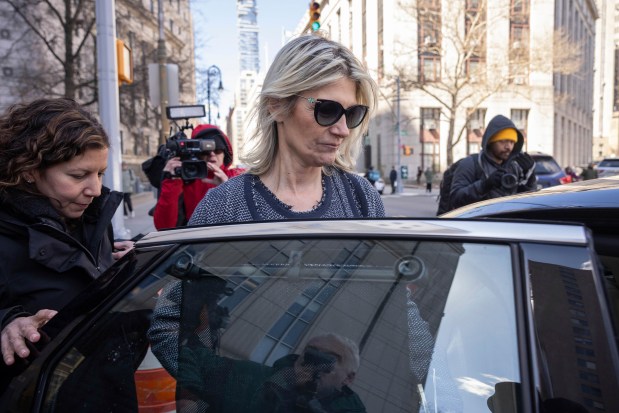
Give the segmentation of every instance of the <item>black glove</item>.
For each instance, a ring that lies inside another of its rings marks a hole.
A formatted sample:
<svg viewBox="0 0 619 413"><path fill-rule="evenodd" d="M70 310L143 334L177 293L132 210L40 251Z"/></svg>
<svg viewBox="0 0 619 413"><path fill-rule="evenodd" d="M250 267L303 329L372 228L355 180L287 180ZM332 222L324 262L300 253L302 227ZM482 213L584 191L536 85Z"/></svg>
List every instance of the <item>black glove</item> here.
<svg viewBox="0 0 619 413"><path fill-rule="evenodd" d="M498 169L488 176L483 182L483 191L488 192L494 188L500 187L502 184L502 178L505 173L505 171Z"/></svg>
<svg viewBox="0 0 619 413"><path fill-rule="evenodd" d="M531 156L527 153L523 152L515 156L515 160L525 173L525 174L534 166L535 162Z"/></svg>

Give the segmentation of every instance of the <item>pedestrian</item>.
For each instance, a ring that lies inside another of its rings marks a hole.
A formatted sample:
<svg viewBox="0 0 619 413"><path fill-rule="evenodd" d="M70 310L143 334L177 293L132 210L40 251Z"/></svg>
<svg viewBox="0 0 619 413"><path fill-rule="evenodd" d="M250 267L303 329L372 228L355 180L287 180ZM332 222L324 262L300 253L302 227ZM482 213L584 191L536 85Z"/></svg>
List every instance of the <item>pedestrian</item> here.
<svg viewBox="0 0 619 413"><path fill-rule="evenodd" d="M593 163L589 163L587 167L582 171L581 176L582 180L589 180L598 178L598 171L594 168L594 164Z"/></svg>
<svg viewBox="0 0 619 413"><path fill-rule="evenodd" d="M421 183L421 177L423 174L423 170L421 166L418 166L417 170L416 181L417 185L419 186Z"/></svg>
<svg viewBox="0 0 619 413"><path fill-rule="evenodd" d="M357 156L361 150L363 134L367 131L369 120L368 111L375 106L377 86L361 62L345 46L315 34L309 34L291 40L280 50L265 77L260 95L254 110L258 127L246 146L251 148L242 160L250 167L247 173L232 179L208 192L197 207L189 223L193 225L260 220L273 220L291 218L344 218L377 217L384 215L384 207L380 196L370 182L354 173Z"/></svg>
<svg viewBox="0 0 619 413"><path fill-rule="evenodd" d="M460 161L454 173L450 191L450 202L453 209L482 200L500 197L528 191L536 190L536 177L534 173L535 162L530 155L522 151L524 143L524 137L511 120L502 115L498 115L490 120L482 138L482 148L479 154L472 154Z"/></svg>
<svg viewBox="0 0 619 413"><path fill-rule="evenodd" d="M369 181L354 172L358 154L361 152L363 135L368 131L369 112L373 111L377 97L377 86L362 63L343 45L315 34L298 36L280 49L265 77L260 95L253 110L257 121L257 129L249 141L250 150L243 159L250 169L244 174L233 178L209 191L194 212L188 224L195 225L308 218L323 219L384 217L385 213L381 197ZM153 352L162 364L172 375L176 375L181 310L178 301L181 285L176 283L163 291L154 311L149 337Z"/></svg>
<svg viewBox="0 0 619 413"><path fill-rule="evenodd" d="M398 175L394 165L392 168L390 172L390 181L392 190L391 194L393 194L396 192L396 188L398 184L397 179Z"/></svg>
<svg viewBox="0 0 619 413"><path fill-rule="evenodd" d="M565 174L571 178L571 182L576 182L580 180L580 178L575 172L573 168L569 166L565 167Z"/></svg>
<svg viewBox="0 0 619 413"><path fill-rule="evenodd" d="M132 201L131 197L135 187L136 179L135 175L126 162L122 162L122 174L123 196L123 200L124 218L132 217L131 218L135 217Z"/></svg>
<svg viewBox="0 0 619 413"><path fill-rule="evenodd" d="M380 178L380 173L373 167L375 166L370 166L365 175L366 179L370 182L373 187L375 187L376 183Z"/></svg>
<svg viewBox="0 0 619 413"><path fill-rule="evenodd" d="M431 194L432 190L432 182L434 177L434 173L431 167L428 166L425 171L424 174L426 181L426 192Z"/></svg>
<svg viewBox="0 0 619 413"><path fill-rule="evenodd" d="M122 194L102 187L102 178L106 169L110 143L103 128L94 116L70 98L36 100L11 106L0 118L0 246L0 340L3 360L0 364L0 392L12 377L28 364L23 360L36 355L31 353L31 345L40 341L43 335L37 330L45 324L72 299L133 246L131 241L113 242L111 221L122 200Z"/></svg>
<svg viewBox="0 0 619 413"><path fill-rule="evenodd" d="M198 204L208 191L225 182L229 179L243 173L245 169L232 167L233 157L232 146L228 137L221 129L214 125L208 124L201 124L194 128L191 135L191 139L213 140L215 144L215 149L201 152L197 156L206 162L209 172L206 178L188 180L184 180L174 172L180 169L182 162L179 157L174 157L168 160L164 166L159 195L153 214L156 229L172 228L186 225Z"/></svg>

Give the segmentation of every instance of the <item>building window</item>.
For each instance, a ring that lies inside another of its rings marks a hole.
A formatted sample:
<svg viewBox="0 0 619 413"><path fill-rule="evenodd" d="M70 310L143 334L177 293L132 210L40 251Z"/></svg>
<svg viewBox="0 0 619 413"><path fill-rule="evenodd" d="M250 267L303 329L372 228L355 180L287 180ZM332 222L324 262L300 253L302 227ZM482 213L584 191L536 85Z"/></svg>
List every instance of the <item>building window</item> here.
<svg viewBox="0 0 619 413"><path fill-rule="evenodd" d="M511 0L510 19L510 41L509 45L510 75L512 83L519 85L523 85L528 83L529 66L530 36L529 0Z"/></svg>
<svg viewBox="0 0 619 413"><path fill-rule="evenodd" d="M440 1L436 0L419 0L418 7L418 39L419 61L419 80L422 82L431 82L440 80L441 52L441 8Z"/></svg>
<svg viewBox="0 0 619 413"><path fill-rule="evenodd" d="M473 84L482 81L484 77L483 67L486 57L486 9L484 0L466 0L465 23L464 53L468 55L465 67L466 75Z"/></svg>
<svg viewBox="0 0 619 413"><path fill-rule="evenodd" d="M525 151L527 150L527 139L528 121L528 117L529 109L511 109L511 119L515 125L522 134L524 138L524 145L522 150Z"/></svg>
<svg viewBox="0 0 619 413"><path fill-rule="evenodd" d="M467 155L480 152L482 139L485 128L485 124L486 108L478 108L476 109L467 109L467 113L469 113L467 123Z"/></svg>
<svg viewBox="0 0 619 413"><path fill-rule="evenodd" d="M440 56L431 55L423 56L423 54L420 58L420 66L421 70L420 77L420 81L425 82L434 82L440 80Z"/></svg>
<svg viewBox="0 0 619 413"><path fill-rule="evenodd" d="M9 67L3 67L2 70L3 76L6 77L12 77L14 73L13 68Z"/></svg>
<svg viewBox="0 0 619 413"><path fill-rule="evenodd" d="M435 171L439 171L440 143L440 108L421 108L421 130L420 134L421 148L421 164L424 169L428 167Z"/></svg>

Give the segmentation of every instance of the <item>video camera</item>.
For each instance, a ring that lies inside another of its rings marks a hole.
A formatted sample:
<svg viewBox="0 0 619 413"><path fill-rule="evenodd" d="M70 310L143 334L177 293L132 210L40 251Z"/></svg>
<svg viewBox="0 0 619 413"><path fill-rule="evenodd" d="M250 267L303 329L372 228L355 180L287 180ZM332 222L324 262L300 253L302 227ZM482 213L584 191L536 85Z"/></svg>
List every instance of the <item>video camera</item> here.
<svg viewBox="0 0 619 413"><path fill-rule="evenodd" d="M168 138L165 146L167 158L179 157L182 163L181 167L175 168L174 176L179 176L184 180L188 180L201 179L207 177L208 172L207 163L197 156L202 152L215 150L215 140L211 139L189 139L183 131L193 128L188 119L205 117L205 109L204 105L192 105L190 106L171 106L166 108L166 114L168 118L172 120L179 130ZM178 125L177 120L185 120L185 125Z"/></svg>

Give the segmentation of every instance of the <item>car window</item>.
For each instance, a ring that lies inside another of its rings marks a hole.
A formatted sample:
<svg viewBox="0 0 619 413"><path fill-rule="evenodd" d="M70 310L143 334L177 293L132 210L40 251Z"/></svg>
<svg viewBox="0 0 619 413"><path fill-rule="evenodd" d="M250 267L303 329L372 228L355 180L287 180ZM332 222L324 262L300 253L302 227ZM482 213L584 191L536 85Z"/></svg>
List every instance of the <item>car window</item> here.
<svg viewBox="0 0 619 413"><path fill-rule="evenodd" d="M549 157L534 157L536 163L535 166L535 174L553 174L561 171L561 167L558 164L553 158Z"/></svg>
<svg viewBox="0 0 619 413"><path fill-rule="evenodd" d="M563 404L564 411L585 411L576 409L579 405L594 411L619 411L619 399L617 395L619 383L612 367L616 362L609 351L615 344L613 338L601 333L609 328L604 324L600 302L604 302L604 286L597 283L592 270L595 264L585 250L563 246L545 246L525 244L524 249L531 285L531 304L533 311L535 332L540 348L538 362L540 371L547 373L542 376L543 382L539 384L539 396L547 406Z"/></svg>
<svg viewBox="0 0 619 413"><path fill-rule="evenodd" d="M606 160L602 160L598 165L598 167L610 167L619 168L619 159L604 159Z"/></svg>
<svg viewBox="0 0 619 413"><path fill-rule="evenodd" d="M195 244L181 248L84 333L56 365L45 394L45 411L71 411L108 406L115 412L160 405L183 412L218 405L217 411L274 411L269 408L294 403L313 405L317 394L330 394L332 407L341 403L374 412L409 411L485 411L499 381L520 382L520 360L518 355L511 250L509 245L502 245L404 240L303 239ZM354 369L353 379L336 392L324 377L348 372ZM358 368L345 362L352 346L359 349ZM336 342L315 346L312 341L329 335L335 332Z"/></svg>

